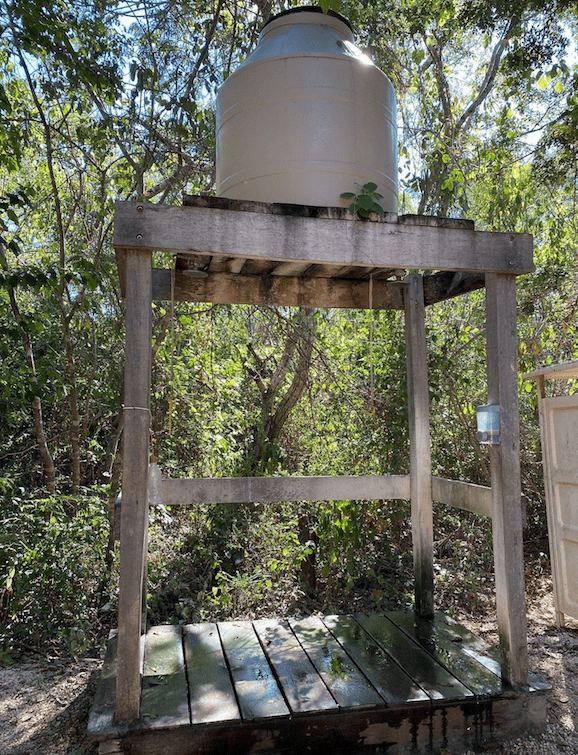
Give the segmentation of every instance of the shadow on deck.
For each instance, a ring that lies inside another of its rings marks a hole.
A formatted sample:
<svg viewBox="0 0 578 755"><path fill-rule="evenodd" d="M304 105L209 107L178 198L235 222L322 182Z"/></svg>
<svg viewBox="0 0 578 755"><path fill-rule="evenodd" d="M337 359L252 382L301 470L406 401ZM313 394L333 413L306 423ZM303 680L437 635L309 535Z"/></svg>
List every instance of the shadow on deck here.
<svg viewBox="0 0 578 755"><path fill-rule="evenodd" d="M140 721L128 726L114 722L116 637L111 637L89 722L89 736L100 742L99 754L164 755L242 755L250 753L332 753L437 753L439 748L456 747L466 749L545 730L547 686L531 674L529 689L521 692L503 686L496 653L474 635L442 613L432 622L416 622L413 613L391 612L384 615L329 616L301 619L248 621L151 628L144 639L144 649Z"/></svg>

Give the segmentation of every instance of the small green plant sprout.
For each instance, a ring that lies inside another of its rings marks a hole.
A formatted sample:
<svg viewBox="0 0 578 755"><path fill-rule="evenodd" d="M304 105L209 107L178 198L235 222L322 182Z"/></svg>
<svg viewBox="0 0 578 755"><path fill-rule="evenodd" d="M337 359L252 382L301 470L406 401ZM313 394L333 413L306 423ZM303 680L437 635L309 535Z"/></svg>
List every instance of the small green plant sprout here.
<svg viewBox="0 0 578 755"><path fill-rule="evenodd" d="M342 0L319 0L319 4L323 12L323 13L327 14L331 10L338 12L342 11Z"/></svg>
<svg viewBox="0 0 578 755"><path fill-rule="evenodd" d="M357 183L354 185L358 188L358 193L350 192L341 193L340 198L348 200L353 200L349 207L349 211L354 215L359 214L360 217L367 218L370 212L374 212L380 215L384 215L384 208L379 204L379 200L383 199L383 195L377 192L377 183L369 182L361 186Z"/></svg>

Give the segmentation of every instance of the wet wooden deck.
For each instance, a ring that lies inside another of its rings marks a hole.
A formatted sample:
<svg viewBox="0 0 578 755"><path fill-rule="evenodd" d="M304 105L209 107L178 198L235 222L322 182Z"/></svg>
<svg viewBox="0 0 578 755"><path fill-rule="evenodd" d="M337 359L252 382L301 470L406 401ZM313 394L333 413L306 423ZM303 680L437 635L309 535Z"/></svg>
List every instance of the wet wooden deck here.
<svg viewBox="0 0 578 755"><path fill-rule="evenodd" d="M129 752L133 755L243 755L247 753L392 753L438 752L438 748L452 746L467 747L545 730L545 690L549 688L532 675L530 689L521 693L503 687L497 655L468 630L440 613L434 622L415 622L413 614L391 612L384 615L329 616L300 619L247 621L151 628L143 639L143 671L140 721L130 727L114 722L116 637L111 637L89 722L89 735L100 742L100 754Z"/></svg>

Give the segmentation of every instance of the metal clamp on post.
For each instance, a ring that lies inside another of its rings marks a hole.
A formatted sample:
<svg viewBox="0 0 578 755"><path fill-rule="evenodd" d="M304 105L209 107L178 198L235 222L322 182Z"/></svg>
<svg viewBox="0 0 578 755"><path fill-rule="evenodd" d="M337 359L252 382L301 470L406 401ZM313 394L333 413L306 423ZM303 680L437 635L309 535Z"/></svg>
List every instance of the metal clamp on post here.
<svg viewBox="0 0 578 755"><path fill-rule="evenodd" d="M477 431L475 437L480 444L491 445L496 445L500 443L500 410L499 405L487 405L476 407Z"/></svg>

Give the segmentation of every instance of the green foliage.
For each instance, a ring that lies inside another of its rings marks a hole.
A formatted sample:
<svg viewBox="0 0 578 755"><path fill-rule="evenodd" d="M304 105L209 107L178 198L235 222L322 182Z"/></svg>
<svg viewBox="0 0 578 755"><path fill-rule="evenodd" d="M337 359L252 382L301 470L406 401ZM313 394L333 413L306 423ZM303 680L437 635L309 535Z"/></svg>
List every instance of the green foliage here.
<svg viewBox="0 0 578 755"><path fill-rule="evenodd" d="M22 644L36 644L50 642L62 644L75 656L97 641L98 624L96 620L98 608L108 600L109 576L106 572L105 559L108 520L103 502L103 490L88 491L79 501L66 498L29 498L23 489L13 487L10 481L3 480L0 538L0 649L7 653Z"/></svg>
<svg viewBox="0 0 578 755"><path fill-rule="evenodd" d="M122 310L110 229L114 200L138 197L179 204L182 192L212 192L216 88L253 48L265 12L282 10L287 3L217 4L205 1L121 5L106 1L43 4L27 0L0 8L0 475L5 487L0 535L1 659L9 661L11 642L63 641L75 652L90 642L105 572L107 526L99 485L117 470L122 384ZM395 86L398 97L401 212L471 217L479 229L534 233L536 274L519 280L519 369L578 358L575 321L578 310L576 144L578 81L566 40L576 27L576 9L567 1L408 0L399 4L324 0L321 9L343 12ZM397 312L319 311L304 393L277 433L268 437L264 396L275 409L295 375L296 358L271 397L266 391L293 333L299 333L299 314L285 309L177 304L173 329L165 302L154 308L153 445L168 476L232 476L248 472L281 474L408 473L408 460L403 318ZM152 512L150 602L152 620L223 617L309 608L306 600L353 600L358 593L369 608L408 603L411 586L409 512L406 502L333 501L304 503L315 539L299 543L297 505L200 509L194 513ZM427 327L434 473L484 484L488 482L488 454L473 439L475 404L486 403L483 293L477 293L428 309ZM447 605L474 597L491 564L491 534L484 522L440 508L436 513L436 594ZM535 388L521 381L522 483L530 501L528 539L539 544L545 529ZM32 407L41 401L43 429L55 466L59 491L84 490L72 499L35 493L46 483ZM353 215L383 214L377 185L369 182L343 194ZM309 595L300 582L303 560L315 556L318 581L317 595Z"/></svg>
<svg viewBox="0 0 578 755"><path fill-rule="evenodd" d="M342 4L343 6L342 0L319 0L319 5L322 9L324 13L328 13L330 9L331 10L338 12L342 11Z"/></svg>
<svg viewBox="0 0 578 755"><path fill-rule="evenodd" d="M170 512L171 521L155 518L151 529L148 602L151 621L164 621L176 617L187 622L257 614L265 616L273 611L294 612L301 594L298 577L300 564L306 550L298 541L296 533L296 508L293 503L258 506L248 505L242 506L206 506L191 512Z"/></svg>
<svg viewBox="0 0 578 755"><path fill-rule="evenodd" d="M357 189L357 193L349 192L345 192L340 195L341 198L347 200L353 200L349 207L349 211L354 215L359 214L360 217L365 218L369 217L369 212L374 212L380 215L384 215L384 208L379 204L379 200L383 199L383 195L377 192L378 185L372 182L368 182L362 186L356 183Z"/></svg>

